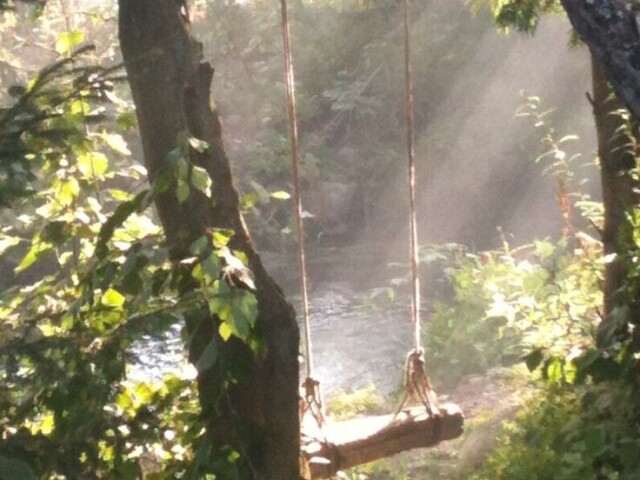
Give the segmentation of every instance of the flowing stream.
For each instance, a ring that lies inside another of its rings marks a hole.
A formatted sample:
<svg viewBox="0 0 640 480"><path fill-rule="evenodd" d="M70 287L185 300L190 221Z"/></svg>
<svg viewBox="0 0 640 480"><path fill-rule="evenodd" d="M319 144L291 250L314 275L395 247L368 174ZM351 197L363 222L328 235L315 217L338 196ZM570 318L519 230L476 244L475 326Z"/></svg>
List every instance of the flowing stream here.
<svg viewBox="0 0 640 480"><path fill-rule="evenodd" d="M411 328L408 301L405 297L393 301L383 292L372 299L374 291L372 285L378 285L378 291L388 284L388 280L380 279L373 282L369 278L368 286L354 286L352 282L342 279L312 281L310 293L312 349L314 370L313 375L321 384L322 391L325 397L330 396L340 390L350 391L372 385L383 395L389 394L400 386L405 357L411 346ZM128 375L135 380L160 379L164 374L172 372L184 365L183 341L180 337L180 325L174 325L163 338L147 338L133 348L139 359L138 366ZM290 278L281 281L290 300L297 312L301 310L294 280Z"/></svg>

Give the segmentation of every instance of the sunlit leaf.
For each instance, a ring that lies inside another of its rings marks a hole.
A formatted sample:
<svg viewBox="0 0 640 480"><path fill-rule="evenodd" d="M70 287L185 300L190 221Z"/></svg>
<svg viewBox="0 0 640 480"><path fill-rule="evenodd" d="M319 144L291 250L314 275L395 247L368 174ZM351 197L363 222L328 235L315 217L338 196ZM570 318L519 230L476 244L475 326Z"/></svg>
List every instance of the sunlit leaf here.
<svg viewBox="0 0 640 480"><path fill-rule="evenodd" d="M36 241L22 259L19 265L15 268L15 272L19 273L31 267L34 263L44 255L52 251L52 245L41 241Z"/></svg>
<svg viewBox="0 0 640 480"><path fill-rule="evenodd" d="M55 46L55 50L60 54L69 54L77 46L81 44L84 40L85 36L83 32L79 30L73 30L71 31L63 32L58 35L56 39Z"/></svg>
<svg viewBox="0 0 640 480"><path fill-rule="evenodd" d="M39 421L34 424L32 428L32 432L37 433L41 433L45 435L50 435L53 430L55 425L53 412L47 412Z"/></svg>
<svg viewBox="0 0 640 480"><path fill-rule="evenodd" d="M555 248L553 244L547 241L535 241L534 243L537 255L543 260L552 256L555 250Z"/></svg>
<svg viewBox="0 0 640 480"><path fill-rule="evenodd" d="M555 383L560 383L563 379L563 360L557 357L554 357L547 361L545 371L545 376L550 382Z"/></svg>
<svg viewBox="0 0 640 480"><path fill-rule="evenodd" d="M71 114L77 114L84 115L89 112L91 108L89 103L83 99L76 99L71 103L70 110Z"/></svg>
<svg viewBox="0 0 640 480"><path fill-rule="evenodd" d="M220 324L219 329L219 333L223 341L227 341L231 336L233 332L228 324L224 322Z"/></svg>
<svg viewBox="0 0 640 480"><path fill-rule="evenodd" d="M110 288L102 295L101 299L101 303L105 306L109 307L116 308L122 307L126 298L116 290L111 288Z"/></svg>
<svg viewBox="0 0 640 480"><path fill-rule="evenodd" d="M18 237L7 236L4 236L0 237L0 255L4 253L7 249L16 245L20 242L20 238Z"/></svg>
<svg viewBox="0 0 640 480"><path fill-rule="evenodd" d="M227 245L233 235L233 231L224 229L215 229L212 234L213 244L219 248Z"/></svg>
<svg viewBox="0 0 640 480"><path fill-rule="evenodd" d="M212 183L208 173L203 167L193 166L192 170L191 179L193 186L198 190L206 194L204 195L210 196L211 194L210 190Z"/></svg>
<svg viewBox="0 0 640 480"><path fill-rule="evenodd" d="M122 226L123 230L121 231L122 235L115 235L114 238L131 240L136 239L141 239L148 236L157 235L161 232L160 226L154 223L152 219L148 216L133 212L123 223Z"/></svg>
<svg viewBox="0 0 640 480"><path fill-rule="evenodd" d="M123 190L117 189L109 189L108 192L114 200L120 201L121 202L125 201L129 201L133 198L132 194Z"/></svg>
<svg viewBox="0 0 640 480"><path fill-rule="evenodd" d="M58 202L63 206L70 206L75 200L78 196L80 192L80 186L78 182L75 178L72 177L60 183L59 188L55 197Z"/></svg>
<svg viewBox="0 0 640 480"><path fill-rule="evenodd" d="M109 166L109 161L106 155L99 152L89 152L89 153L78 156L77 161L77 166L79 171L83 176L85 178L92 178L104 175Z"/></svg>
<svg viewBox="0 0 640 480"><path fill-rule="evenodd" d="M189 143L193 149L200 153L204 153L209 147L209 144L206 142L201 140L194 137L190 137L189 139Z"/></svg>
<svg viewBox="0 0 640 480"><path fill-rule="evenodd" d="M104 257L108 252L107 242L112 238L116 229L122 225L133 212L146 206L150 200L149 190L145 190L139 194L132 200L120 204L106 222L102 226L98 235L98 241L96 245L96 255L100 258Z"/></svg>
<svg viewBox="0 0 640 480"><path fill-rule="evenodd" d="M291 198L291 196L288 192L282 191L275 191L277 192L272 192L270 195L271 197L280 200L287 200Z"/></svg>
<svg viewBox="0 0 640 480"><path fill-rule="evenodd" d="M102 133L101 136L109 147L118 153L127 156L132 154L128 147L127 143L122 136L123 135L112 133Z"/></svg>

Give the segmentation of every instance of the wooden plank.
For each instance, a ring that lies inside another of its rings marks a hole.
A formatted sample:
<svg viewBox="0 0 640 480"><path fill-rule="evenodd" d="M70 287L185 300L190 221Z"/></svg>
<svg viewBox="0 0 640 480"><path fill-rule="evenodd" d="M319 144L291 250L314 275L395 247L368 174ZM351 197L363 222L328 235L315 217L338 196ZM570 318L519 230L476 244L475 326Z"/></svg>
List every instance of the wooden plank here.
<svg viewBox="0 0 640 480"><path fill-rule="evenodd" d="M428 416L425 407L415 407L401 411L395 419L393 414L358 418L342 422L327 421L322 430L315 426L313 419L303 419L303 433L302 442L304 454L308 461L311 478L322 478L334 476L338 471L390 456L411 449L432 447L443 441L453 439L463 434L464 418L459 406L452 404L445 404L439 407L440 416Z"/></svg>

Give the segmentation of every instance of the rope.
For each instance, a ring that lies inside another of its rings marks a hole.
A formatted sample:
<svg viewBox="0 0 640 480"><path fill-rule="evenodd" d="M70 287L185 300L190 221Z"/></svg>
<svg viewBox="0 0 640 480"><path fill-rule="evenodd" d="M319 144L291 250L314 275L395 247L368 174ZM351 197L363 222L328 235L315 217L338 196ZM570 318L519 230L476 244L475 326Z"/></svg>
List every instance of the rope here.
<svg viewBox="0 0 640 480"><path fill-rule="evenodd" d="M405 62L405 105L406 127L406 141L408 161L409 201L409 228L409 250L411 270L411 318L413 326L414 351L422 353L420 319L420 292L418 267L419 263L417 225L415 199L415 175L414 140L413 109L413 94L410 32L409 25L409 0L403 0L404 24Z"/></svg>
<svg viewBox="0 0 640 480"><path fill-rule="evenodd" d="M408 353L405 366L405 395L393 418L395 419L403 408L408 399L419 401L425 406L428 414L437 416L439 412L437 405L437 398L425 369L424 352L421 342L420 301L419 264L416 207L415 201L416 181L414 147L413 96L411 49L411 41L409 23L409 0L403 0L405 66L405 97L406 141L408 164L409 201L409 248L411 279L411 319L413 327L413 349Z"/></svg>
<svg viewBox="0 0 640 480"><path fill-rule="evenodd" d="M289 126L289 136L293 174L293 197L297 239L298 243L298 253L299 273L301 280L301 288L305 353L305 370L307 380L311 379L313 368L310 328L310 321L307 280L305 256L301 198L300 193L299 168L299 147L295 99L294 76L291 49L289 23L287 13L287 0L281 0L282 34L284 49L284 73L287 92L287 99ZM305 385L311 382L305 381ZM307 391L307 396L311 392Z"/></svg>

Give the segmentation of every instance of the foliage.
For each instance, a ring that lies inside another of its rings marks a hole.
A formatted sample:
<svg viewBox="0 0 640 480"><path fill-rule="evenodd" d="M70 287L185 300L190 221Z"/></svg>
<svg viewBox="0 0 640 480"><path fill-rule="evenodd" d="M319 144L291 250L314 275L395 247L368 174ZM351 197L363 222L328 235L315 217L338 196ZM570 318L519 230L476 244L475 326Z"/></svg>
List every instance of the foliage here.
<svg viewBox="0 0 640 480"><path fill-rule="evenodd" d="M472 476L473 480L546 478L553 479L638 479L640 463L637 453L640 443L638 432L640 413L638 408L639 392L637 374L621 375L623 371L615 360L602 356L593 348L578 356L552 357L540 363L546 387L534 401L529 402L525 411L506 428L506 433L481 470ZM531 354L527 360L533 370L538 364Z"/></svg>
<svg viewBox="0 0 640 480"><path fill-rule="evenodd" d="M593 162L582 166L580 156L574 152L578 137L574 135L560 135L553 124L553 110L545 109L539 97L523 95L523 103L516 116L530 121L541 134L540 152L534 161L544 166L543 173L557 181L557 201L564 225L560 241L538 240L528 245L512 248L503 236L503 249L483 252L471 252L464 245L450 244L422 248L421 255L422 273L443 272L446 281L435 281L426 275L429 295L434 301L424 327L424 342L430 369L438 384L452 386L466 375L483 373L495 367L513 365L531 351L551 355L570 351L579 352L591 347L600 318L602 272L607 259L602 257L602 243L586 231L575 231L581 226L599 229L602 224L602 204L591 200L585 189L583 170L595 168ZM380 289L372 292L369 305L388 290Z"/></svg>
<svg viewBox="0 0 640 480"><path fill-rule="evenodd" d="M582 348L589 344L598 318L597 309L601 301L599 286L601 262L599 262L600 248L596 241L590 244L585 241L580 248L572 250L564 243L555 245L547 241L539 242L513 250L506 243L503 251L483 252L478 254L466 253L455 268L450 268L448 274L453 290L453 299L449 304L437 302L425 328L424 343L429 356L430 369L438 383L454 384L465 375L479 373L500 365L511 365L519 361L524 353L537 348L547 348L552 351L563 351L567 348Z"/></svg>
<svg viewBox="0 0 640 480"><path fill-rule="evenodd" d="M504 426L509 435L504 436L487 461L479 471L471 475L471 479L477 480L486 479L511 479L515 480L546 479L585 479L594 478L585 463L575 461L588 445L595 450L602 447L598 439L591 440L586 437L575 436L571 445L560 445L558 439L564 435L572 436L579 432L565 431L574 419L579 408L579 401L568 392L540 392L546 397L543 403L536 399L524 413L520 414L516 420Z"/></svg>
<svg viewBox="0 0 640 480"><path fill-rule="evenodd" d="M515 28L519 31L529 33L534 33L539 23L541 16L545 14L556 13L564 12L559 0L468 0L474 12L483 8L488 7L494 15L494 20L497 26L506 31L511 27Z"/></svg>
<svg viewBox="0 0 640 480"><path fill-rule="evenodd" d="M34 192L36 176L33 171L42 168L51 170L58 167L59 162L64 161L64 151L82 143L88 126L101 121L105 115L105 107L99 107L89 110L87 99L108 101L108 97L113 95L113 73L117 71L117 67L106 68L78 63L92 47L83 47L71 52L77 41L65 37L60 39L61 49L72 53L42 70L27 86L13 85L8 92L15 99L12 106L0 110L0 158L0 203L6 206L15 199Z"/></svg>
<svg viewBox="0 0 640 480"><path fill-rule="evenodd" d="M260 347L251 334L257 313L255 296L226 284L224 262L242 263L242 254L227 248L232 231L213 231L192 245L192 258L176 266L166 261L162 231L149 207L156 191L175 187L178 202L195 189L212 196L209 175L188 162L185 151L208 147L185 135L176 139L177 147L170 155L166 181L147 188L145 169L133 161L126 137L134 123L130 103L117 94L118 67L102 68L87 58L91 47L75 48L84 37L76 29L56 36L57 59L30 79L24 88L14 87L14 103L1 112L0 145L3 149L3 201L12 205L1 213L4 225L0 231L0 260L4 275L0 299L0 464L3 478L148 478L198 477L206 472L232 472L238 453L225 451L222 459L210 453L211 446L203 434L194 376L221 363L218 344L212 341L194 361L197 373L182 360L181 367L141 382L132 370L141 369L135 346L146 338L162 335L172 326L188 318L218 316L221 343L234 336ZM221 396L239 373L237 367L221 378L218 388ZM187 293L181 286L187 284L194 286Z"/></svg>
<svg viewBox="0 0 640 480"><path fill-rule="evenodd" d="M0 0L0 12L4 10L12 10L16 9L17 2L21 3L33 5L38 8L42 8L47 0L16 0L18 1L10 0Z"/></svg>
<svg viewBox="0 0 640 480"><path fill-rule="evenodd" d="M362 191L373 192L388 190L392 172L396 172L399 158L399 139L403 138L403 105L400 87L403 83L401 23L399 3L387 1L329 0L317 2L291 3L290 13L301 146L301 170L304 208L315 217L307 221L309 237L315 239L312 224L330 209L339 215L331 204L313 196L326 182L360 186ZM282 76L282 44L278 11L268 2L214 2L195 2L191 14L196 35L203 40L208 57L216 67L217 105L225 122L225 141L240 191L246 196L245 216L258 245L269 250L284 250L292 231L290 202L277 202L263 193L277 191L291 191L291 169L288 155L285 92ZM467 22L468 11L458 2L416 2L413 30L416 45L423 46L424 54L415 64L417 131L426 125L427 119L418 112L433 111L459 69L474 53L480 36L487 25L480 22ZM352 228L359 201L345 205L344 224ZM376 194L362 198L367 207L376 205ZM434 37L443 45L442 49L431 48Z"/></svg>
<svg viewBox="0 0 640 480"><path fill-rule="evenodd" d="M327 410L333 420L338 420L352 418L356 416L369 414L373 415L382 413L384 406L384 401L376 391L374 385L351 392L339 391L332 396L327 406Z"/></svg>

